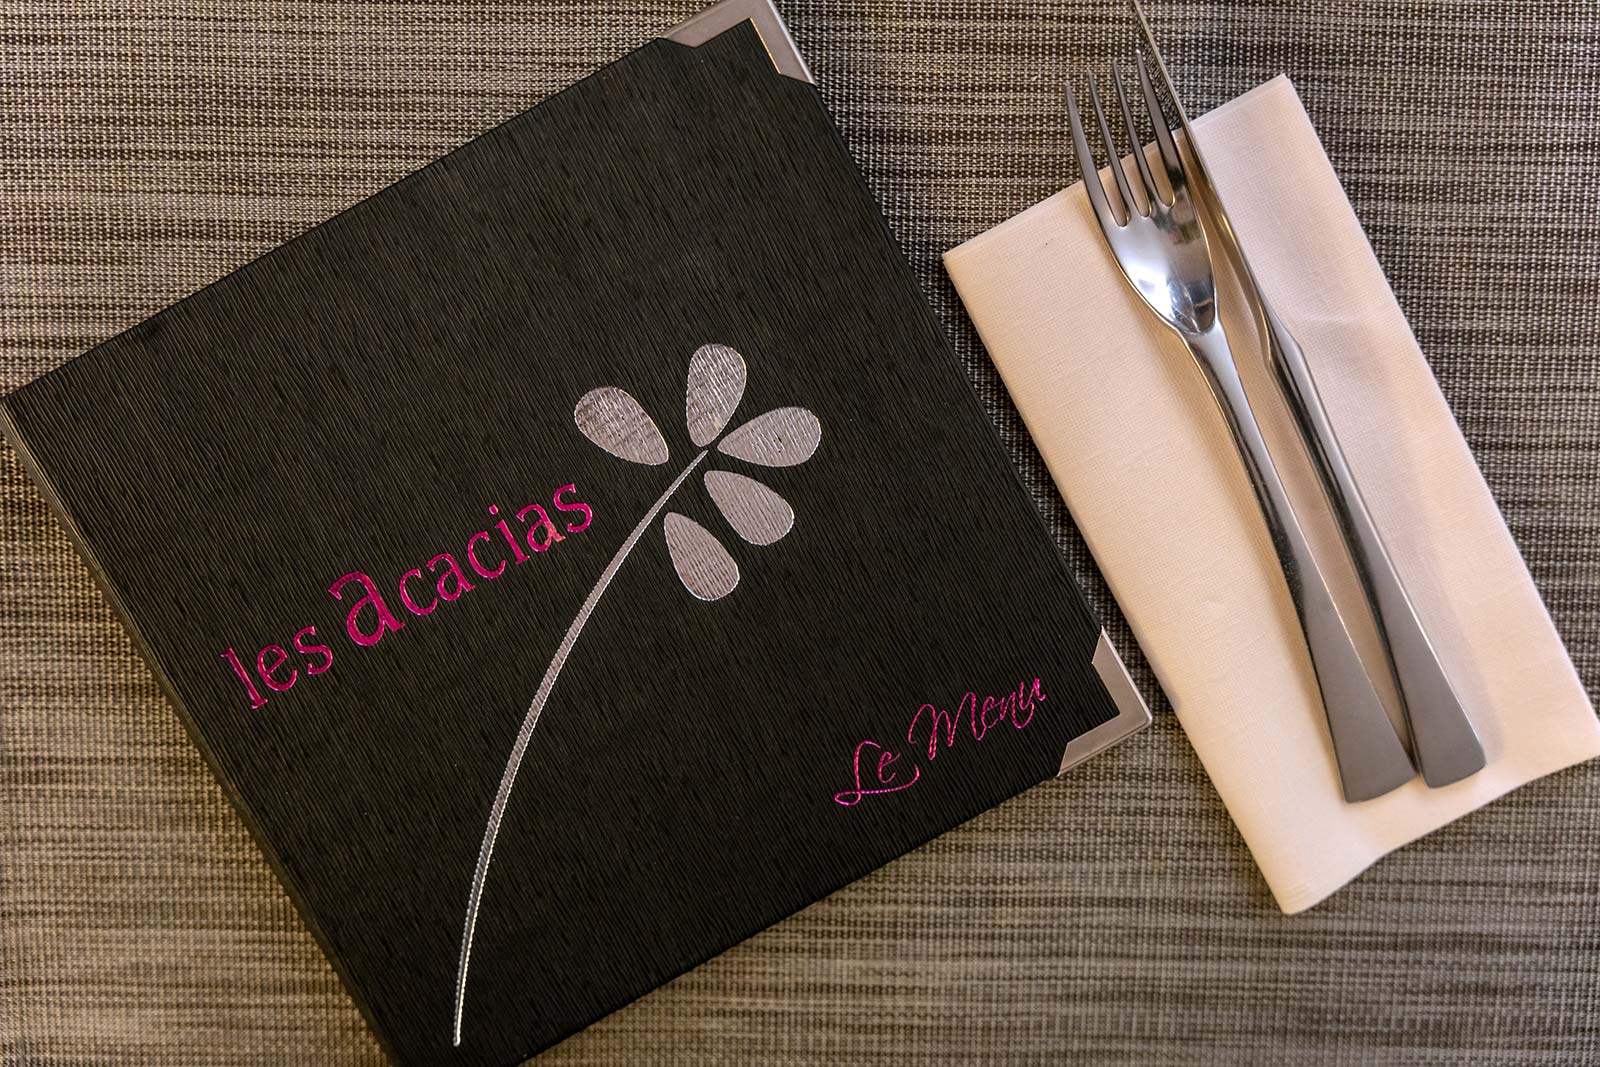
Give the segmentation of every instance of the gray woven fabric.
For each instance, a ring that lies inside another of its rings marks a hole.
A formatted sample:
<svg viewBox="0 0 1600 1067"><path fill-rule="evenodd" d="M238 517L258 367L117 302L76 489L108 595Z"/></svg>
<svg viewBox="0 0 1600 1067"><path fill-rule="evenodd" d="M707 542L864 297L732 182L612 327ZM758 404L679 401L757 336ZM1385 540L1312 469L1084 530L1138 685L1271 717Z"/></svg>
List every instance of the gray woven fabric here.
<svg viewBox="0 0 1600 1067"><path fill-rule="evenodd" d="M1155 729L1062 781L1040 787L719 958L553 1051L549 1063L788 1064L1034 1063L1593 1063L1600 1060L1600 765L1548 778L1394 856L1308 915L1280 917L1172 716L1159 703ZM115 0L0 0L0 388L16 387L609 61L697 7L696 0L531 0L493 5ZM1587 208L1600 179L1600 9L1590 0L1309 0L1303 3L1160 3L1155 17L1196 111L1284 70L1293 75L1593 695L1600 681L1600 242ZM12 452L0 460L0 1059L5 1064L373 1064L381 1055ZM939 266L938 253L1054 191L1071 174L1056 91L1067 68L1132 49L1132 29L1112 0L787 2L790 26L1038 503L1153 700L1155 688Z"/></svg>

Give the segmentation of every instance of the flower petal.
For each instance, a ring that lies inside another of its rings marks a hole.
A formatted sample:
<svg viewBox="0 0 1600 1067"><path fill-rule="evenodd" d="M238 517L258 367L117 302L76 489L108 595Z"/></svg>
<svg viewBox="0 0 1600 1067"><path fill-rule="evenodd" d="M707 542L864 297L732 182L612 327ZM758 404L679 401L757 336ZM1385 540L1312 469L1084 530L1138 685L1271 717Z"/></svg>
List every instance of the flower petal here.
<svg viewBox="0 0 1600 1067"><path fill-rule="evenodd" d="M590 441L617 458L636 463L658 465L666 462L669 455L667 445L658 427L636 400L623 390L612 385L592 390L579 399L574 412L576 426Z"/></svg>
<svg viewBox="0 0 1600 1067"><path fill-rule="evenodd" d="M704 473L704 480L707 490L721 512L738 535L750 543L763 546L772 544L784 537L794 526L795 516L793 509L781 496L759 481L734 472L715 470Z"/></svg>
<svg viewBox="0 0 1600 1067"><path fill-rule="evenodd" d="M746 383L746 365L741 355L732 348L719 344L706 344L697 349L691 358L687 379L686 400L686 420L691 439L696 446L703 447L711 443L725 427L742 398Z"/></svg>
<svg viewBox="0 0 1600 1067"><path fill-rule="evenodd" d="M739 571L736 563L716 537L696 522L678 513L668 512L663 523L665 538L674 568L686 589L697 598L707 601L718 600L732 592L739 582Z"/></svg>
<svg viewBox="0 0 1600 1067"><path fill-rule="evenodd" d="M770 411L746 423L723 439L717 447L724 454L755 464L776 467L794 466L804 462L814 454L820 443L821 425L817 417L806 408L786 407Z"/></svg>

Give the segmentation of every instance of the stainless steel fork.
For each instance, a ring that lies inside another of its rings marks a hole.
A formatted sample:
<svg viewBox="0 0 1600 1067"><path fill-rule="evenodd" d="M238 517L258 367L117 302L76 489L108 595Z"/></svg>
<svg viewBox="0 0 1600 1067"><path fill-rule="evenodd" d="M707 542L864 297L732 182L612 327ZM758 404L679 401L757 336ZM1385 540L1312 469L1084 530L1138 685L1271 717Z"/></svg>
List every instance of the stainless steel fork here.
<svg viewBox="0 0 1600 1067"><path fill-rule="evenodd" d="M1198 364L1223 415L1252 484L1300 620L1323 701L1345 799L1351 803L1382 795L1409 780L1415 771L1367 673L1308 544L1249 403L1218 312L1215 279L1203 224L1193 201L1183 163L1142 59L1138 63L1140 87L1154 128L1161 164L1171 196L1164 200L1147 161L1119 66L1113 65L1111 78L1133 155L1141 195L1137 199L1117 151L1093 74L1088 79L1090 99L1124 214L1114 212L1080 120L1076 95L1069 87L1066 97L1073 144L1096 219L1120 270L1151 311L1184 340Z"/></svg>

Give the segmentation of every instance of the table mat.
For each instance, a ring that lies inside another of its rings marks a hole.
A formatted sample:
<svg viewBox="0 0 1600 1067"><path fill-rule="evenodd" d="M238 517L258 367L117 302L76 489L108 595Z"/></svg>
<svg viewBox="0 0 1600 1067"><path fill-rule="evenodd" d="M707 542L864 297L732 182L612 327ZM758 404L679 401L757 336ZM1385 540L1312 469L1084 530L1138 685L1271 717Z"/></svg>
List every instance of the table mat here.
<svg viewBox="0 0 1600 1067"><path fill-rule="evenodd" d="M1590 764L1537 783L1399 853L1308 915L1282 919L1168 710L1157 702L1154 730L915 853L613 1016L540 1061L565 1064L1244 1063L1587 1063L1599 1058L1600 768ZM28 381L611 60L700 6L665 0L372 4L0 0L0 389ZM1152 14L1191 109L1199 113L1280 71L1290 71L1593 698L1600 689L1600 274L1600 244L1571 208L1575 191L1600 183L1599 10L1589 1L1329 0L1249 5L1223 1L1158 4ZM378 1064L376 1046L9 449L0 466L0 1063ZM1057 93L1067 68L1130 52L1134 39L1121 2L780 2L785 18L1047 520L1152 702L1159 694L946 279L939 254L1073 180ZM1469 874L1452 861L1465 849L1486 861Z"/></svg>

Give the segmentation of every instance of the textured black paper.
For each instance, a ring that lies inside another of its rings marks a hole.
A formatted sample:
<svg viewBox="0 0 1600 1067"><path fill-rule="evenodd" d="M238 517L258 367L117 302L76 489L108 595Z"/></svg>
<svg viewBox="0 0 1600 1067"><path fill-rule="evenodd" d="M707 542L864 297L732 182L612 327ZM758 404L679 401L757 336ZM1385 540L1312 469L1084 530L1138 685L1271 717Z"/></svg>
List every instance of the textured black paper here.
<svg viewBox="0 0 1600 1067"><path fill-rule="evenodd" d="M942 831L1055 773L1067 742L1115 714L1089 662L1100 629L1064 569L812 87L777 74L748 24L696 50L659 40L4 400L6 427L384 1045L404 1063L512 1064ZM468 894L488 814L519 727L570 623L642 516L697 453L685 427L685 376L692 352L711 341L742 353L749 382L728 430L787 405L807 408L822 425L820 448L796 467L759 467L712 450L667 507L703 525L738 563L739 586L719 601L696 600L677 578L657 516L619 567L574 644L529 744L497 841L476 929L458 1047L452 1045L455 988ZM631 464L595 447L574 425L577 399L600 385L626 389L655 420L671 452L664 465ZM794 507L793 531L768 547L745 543L717 511L700 475L710 468L756 477ZM1002 697L1036 681L1044 699L979 733L966 716L934 745L925 703L957 715L963 694ZM329 588L355 571L371 576L399 627L362 647L344 629L360 582ZM402 606L397 581L409 570L420 603L438 592L426 561L450 552L474 587L417 615ZM564 539L516 563L498 520L525 546L516 512L539 503ZM850 802L860 743L862 787L914 784ZM464 550L477 542L494 579L471 573Z"/></svg>

